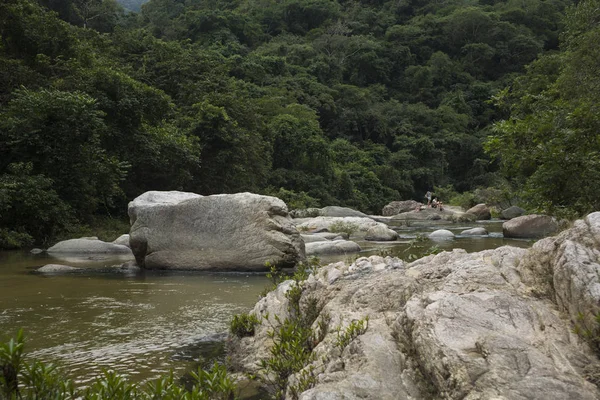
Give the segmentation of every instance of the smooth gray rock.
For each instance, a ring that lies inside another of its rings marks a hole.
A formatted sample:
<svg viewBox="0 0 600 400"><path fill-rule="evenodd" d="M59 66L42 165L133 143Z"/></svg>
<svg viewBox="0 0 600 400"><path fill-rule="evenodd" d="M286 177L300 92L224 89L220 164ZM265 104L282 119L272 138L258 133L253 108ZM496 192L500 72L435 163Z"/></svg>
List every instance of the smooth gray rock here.
<svg viewBox="0 0 600 400"><path fill-rule="evenodd" d="M524 215L527 211L517 206L511 206L511 207L501 211L501 218L504 219L508 220Z"/></svg>
<svg viewBox="0 0 600 400"><path fill-rule="evenodd" d="M56 264L48 264L41 267L39 268L35 271L42 273L65 273L74 272L82 270L81 268L76 268L71 266Z"/></svg>
<svg viewBox="0 0 600 400"><path fill-rule="evenodd" d="M361 248L358 244L352 241L344 240L334 240L336 241L318 242L306 243L306 255L309 256L327 255L344 254L351 254L360 252Z"/></svg>
<svg viewBox="0 0 600 400"><path fill-rule="evenodd" d="M322 208L320 212L320 216L327 217L355 217L368 218L367 215L359 211L349 208L345 207L333 206L329 206Z"/></svg>
<svg viewBox="0 0 600 400"><path fill-rule="evenodd" d="M347 240L350 238L349 237L348 233L344 232L320 232L313 234L314 235L312 236L324 238L328 240L335 240L335 239L340 237L343 239Z"/></svg>
<svg viewBox="0 0 600 400"><path fill-rule="evenodd" d="M144 195L144 202L139 202L137 198L130 205L130 217L132 224L130 235L130 244L139 266L149 269L186 269L228 271L266 271L266 262L283 267L292 266L305 258L303 241L288 215L285 203L278 198L246 193L205 196L182 196L178 193L172 202L164 196L155 196L160 201L156 204L148 201L148 197Z"/></svg>
<svg viewBox="0 0 600 400"><path fill-rule="evenodd" d="M532 247L529 253L524 257L519 266L522 273L522 279L530 288L530 292L534 295L550 298L558 305L559 309L567 314L571 321L575 321L581 328L599 326L594 317L600 313L600 211L588 215L585 219L576 221L571 228L564 231L556 236L539 240ZM585 321L581 321L582 315Z"/></svg>
<svg viewBox="0 0 600 400"><path fill-rule="evenodd" d="M476 216L478 220L487 220L491 219L491 213L490 209L486 204L482 203L473 207L466 211L467 213L472 214Z"/></svg>
<svg viewBox="0 0 600 400"><path fill-rule="evenodd" d="M148 191L135 198L135 199L128 204L128 211L131 226L136 218L138 209L147 209L155 207L160 207L179 204L186 201L203 197L195 193L176 191Z"/></svg>
<svg viewBox="0 0 600 400"><path fill-rule="evenodd" d="M407 200L403 201L394 201L386 205L382 210L382 216L393 216L405 212L415 211L417 207L423 206L423 204L414 200Z"/></svg>
<svg viewBox="0 0 600 400"><path fill-rule="evenodd" d="M393 241L398 239L398 233L395 231L384 226L373 226L367 231L364 239L368 241Z"/></svg>
<svg viewBox="0 0 600 400"><path fill-rule="evenodd" d="M341 225L353 227L357 232L365 232L370 228L374 226L388 226L383 223L375 221L371 218L357 217L325 217L322 216L313 218L303 222L296 227L301 231L324 232L322 231L332 232L332 226Z"/></svg>
<svg viewBox="0 0 600 400"><path fill-rule="evenodd" d="M311 235L301 234L301 236L305 243L318 242L326 242L330 240L324 237L315 235Z"/></svg>
<svg viewBox="0 0 600 400"><path fill-rule="evenodd" d="M581 312L593 319L600 303L600 212L575 224L570 232L540 241L530 250L506 246L492 250L469 254L460 249L426 257L407 265L398 259L377 257L360 258L350 265L340 262L323 267L302 284L301 307L307 307L311 299L319 299L322 309L313 326L316 336L325 327L323 340L314 343L313 360L306 369L312 368L315 385L299 395L299 399L388 399L425 400L436 399L497 400L600 399L599 388L585 379L590 367L599 367L600 361L586 342L573 333L572 321L577 321L577 313ZM273 343L270 333L277 315L282 320L289 315L289 300L284 293L288 280L254 307L255 315L269 317L269 321L262 319L254 337L232 340L231 364L243 372L260 373L260 360L269 357L269 350ZM338 346L340 336L351 323L368 318L368 326L365 332L353 338L345 349ZM296 383L301 374L295 374L287 382ZM557 312L557 304L566 315Z"/></svg>
<svg viewBox="0 0 600 400"><path fill-rule="evenodd" d="M429 238L435 240L439 240L452 239L456 236L451 231L444 229L440 229L433 232L428 235Z"/></svg>
<svg viewBox="0 0 600 400"><path fill-rule="evenodd" d="M40 254L44 252L44 250L43 249L35 248L29 251L31 252L29 253L34 254Z"/></svg>
<svg viewBox="0 0 600 400"><path fill-rule="evenodd" d="M47 251L50 254L110 254L121 255L131 254L131 250L129 247L112 243L101 241L97 239L82 238L80 239L71 239L64 241L62 241L49 248Z"/></svg>
<svg viewBox="0 0 600 400"><path fill-rule="evenodd" d="M532 214L519 217L517 217L503 223L502 227L504 237L511 238L540 238L556 232L559 227L557 221L551 216Z"/></svg>
<svg viewBox="0 0 600 400"><path fill-rule="evenodd" d="M130 246L129 242L130 238L129 234L123 234L113 241L112 243L122 245L129 247L131 247Z"/></svg>
<svg viewBox="0 0 600 400"><path fill-rule="evenodd" d="M488 231L484 228L480 227L475 227L477 228L466 229L468 230L463 230L460 235L473 236L483 236L488 235Z"/></svg>

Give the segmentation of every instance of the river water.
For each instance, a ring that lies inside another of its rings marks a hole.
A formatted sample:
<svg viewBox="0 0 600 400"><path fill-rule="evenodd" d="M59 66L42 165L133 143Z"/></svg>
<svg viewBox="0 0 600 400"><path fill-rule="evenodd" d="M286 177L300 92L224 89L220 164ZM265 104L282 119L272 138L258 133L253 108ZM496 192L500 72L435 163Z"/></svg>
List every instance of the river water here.
<svg viewBox="0 0 600 400"><path fill-rule="evenodd" d="M113 369L135 381L141 382L173 370L178 375L193 367L199 356L199 351L211 336L227 330L229 320L235 314L249 311L268 282L263 274L211 274L207 273L146 271L138 273L115 272L110 266L124 261L113 259L82 259L56 260L45 254L33 255L27 252L0 252L0 340L4 340L22 327L26 334L26 352L28 356L46 361L58 362L79 385L86 385L104 369ZM456 233L475 226L483 226L491 232L489 237L457 237L450 241L430 243L444 250L460 247L472 252L507 245L526 247L531 245L531 241L504 239L501 234L501 222L481 222L470 224L391 226L401 234L398 242L388 243L358 242L364 250L360 255L378 254L392 254L404 257L411 242L417 235L424 235L438 228L449 229ZM43 275L34 273L34 269L49 263L59 263L86 267L85 272L62 275ZM325 261L349 260L348 256L328 257Z"/></svg>

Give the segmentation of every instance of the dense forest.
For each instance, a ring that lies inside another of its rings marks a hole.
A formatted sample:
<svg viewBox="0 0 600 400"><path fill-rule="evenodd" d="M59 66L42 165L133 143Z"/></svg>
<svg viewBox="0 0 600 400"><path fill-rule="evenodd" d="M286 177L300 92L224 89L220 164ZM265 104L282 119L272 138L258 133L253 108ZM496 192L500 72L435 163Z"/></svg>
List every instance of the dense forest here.
<svg viewBox="0 0 600 400"><path fill-rule="evenodd" d="M521 199L535 210L585 212L598 207L600 128L600 39L598 0L587 0L575 8L569 0L211 0L151 0L137 13L127 11L114 0L3 0L0 4L0 247L13 247L51 240L59 233L101 215L124 215L128 201L147 190L186 190L206 195L247 191L279 196L292 208L338 204L377 214L388 201L413 198L421 200L425 191L435 189L445 196L482 189Z"/></svg>

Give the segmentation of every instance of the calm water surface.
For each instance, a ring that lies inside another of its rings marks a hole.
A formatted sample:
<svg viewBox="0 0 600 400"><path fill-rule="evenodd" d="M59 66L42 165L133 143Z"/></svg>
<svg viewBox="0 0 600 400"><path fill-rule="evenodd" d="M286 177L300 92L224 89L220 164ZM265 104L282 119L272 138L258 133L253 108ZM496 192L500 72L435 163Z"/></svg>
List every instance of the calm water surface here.
<svg viewBox="0 0 600 400"><path fill-rule="evenodd" d="M58 361L79 384L86 385L103 369L113 369L137 381L144 381L174 369L179 374L191 368L197 358L195 350L208 336L227 330L228 323L233 314L250 311L268 281L265 276L248 274L214 274L187 272L147 272L137 273L109 272L110 266L124 261L113 259L80 259L58 260L45 255L33 255L26 252L0 252L0 338L5 339L22 327L27 334L26 351L30 356L47 361ZM507 245L526 247L531 246L532 241L504 239L501 234L501 222L463 224L431 225L414 224L393 226L401 235L398 241L391 243L358 242L363 248L361 255L376 254L382 250L403 257L413 238L440 228L449 229L458 235L454 240L434 243L444 250L460 247L472 252ZM34 269L48 263L57 263L86 267L85 272L65 275L42 275L34 273ZM459 231L481 225L491 232L490 237L461 237ZM322 260L328 262L349 259L346 255Z"/></svg>

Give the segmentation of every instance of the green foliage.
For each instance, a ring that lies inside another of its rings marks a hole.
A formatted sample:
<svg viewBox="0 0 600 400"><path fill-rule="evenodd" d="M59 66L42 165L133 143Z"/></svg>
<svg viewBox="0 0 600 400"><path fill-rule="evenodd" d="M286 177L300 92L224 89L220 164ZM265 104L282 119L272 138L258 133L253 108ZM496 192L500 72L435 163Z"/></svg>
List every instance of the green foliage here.
<svg viewBox="0 0 600 400"><path fill-rule="evenodd" d="M331 224L328 229L330 232L339 233L345 233L349 236L350 236L357 231L359 227L356 224L342 221L338 221Z"/></svg>
<svg viewBox="0 0 600 400"><path fill-rule="evenodd" d="M57 366L34 360L24 360L24 338L23 331L19 330L16 336L8 341L0 343L0 400L31 399L73 400L77 399L92 400L154 400L158 399L171 400L232 400L236 391L236 386L233 380L228 374L225 366L215 363L210 370L200 369L190 373L193 383L191 389L187 390L175 382L172 371L169 375L161 377L142 386L128 381L127 379L113 371L106 371L88 387L82 390L76 389L72 380L65 378L64 373Z"/></svg>
<svg viewBox="0 0 600 400"><path fill-rule="evenodd" d="M319 260L313 256L308 262L298 265L292 278L294 282L285 295L288 300L288 307L289 317L282 321L276 315L275 319L276 323L268 333L269 337L273 340L269 358L261 361L261 373L256 377L268 388L274 399L283 399L288 388L293 398L297 398L301 392L310 388L315 384L316 378L313 373L313 368L303 369L314 360L313 348L325 337L328 320L328 315L322 316L317 333L312 331L312 326L322 312L322 306L318 299L314 297L306 298L304 303L301 302L303 293L302 283L306 280L310 273L315 273L319 267ZM294 384L290 384L288 380L291 375L299 373Z"/></svg>
<svg viewBox="0 0 600 400"><path fill-rule="evenodd" d="M343 331L339 328L337 333L336 346L343 352L346 347L355 339L366 332L368 328L369 317L368 316L363 319L357 321L353 320Z"/></svg>
<svg viewBox="0 0 600 400"><path fill-rule="evenodd" d="M588 210L597 198L593 134L596 130L596 32L593 1L585 2L568 14L563 53L556 53L564 11L570 0L457 4L391 1L339 2L324 0L245 0L236 2L151 0L136 14L125 14L114 0L5 0L0 5L0 176L9 175L9 164L32 164L31 177L50 179L59 205L69 208L64 214L87 224L99 215L125 216L127 202L147 190L185 190L205 194L249 191L280 196L293 208L339 204L373 214L397 198L421 200L427 189L452 187L457 193L471 192L479 187L496 187L498 163L491 162L490 155L501 155L504 172L520 170L510 178L522 189L522 197L538 208ZM7 243L27 242L27 235L42 243L68 225L62 217L52 212L49 225L33 226L27 220L0 226ZM497 93L519 74L543 49L546 53L509 92ZM489 156L483 152L482 141L491 133L497 138L488 142ZM506 117L513 115L491 132L491 123ZM533 141L524 141L533 130L541 133ZM538 118L520 119L536 111ZM543 182L552 182L546 190L539 190ZM123 0L131 8L140 3ZM496 95L498 106L487 101Z"/></svg>
<svg viewBox="0 0 600 400"><path fill-rule="evenodd" d="M230 323L230 332L234 335L241 338L242 337L253 336L255 332L255 326L260 322L258 318L253 314L240 314L238 315L234 315Z"/></svg>
<svg viewBox="0 0 600 400"><path fill-rule="evenodd" d="M519 185L521 195L530 209L552 213L568 209L580 215L598 209L600 194L598 187L600 180L598 168L600 150L597 134L600 124L596 107L600 98L598 71L600 30L594 21L599 17L597 0L586 0L569 10L561 52L542 56L528 67L527 74L515 80L511 92L503 91L496 98L496 102L508 110L510 117L494 125L493 134L486 143L487 151L499 159L503 168L503 172Z"/></svg>

